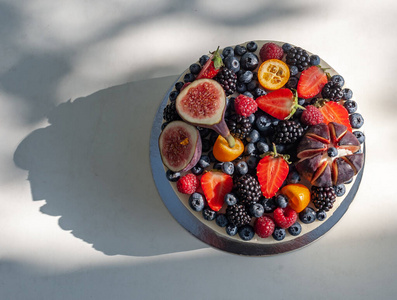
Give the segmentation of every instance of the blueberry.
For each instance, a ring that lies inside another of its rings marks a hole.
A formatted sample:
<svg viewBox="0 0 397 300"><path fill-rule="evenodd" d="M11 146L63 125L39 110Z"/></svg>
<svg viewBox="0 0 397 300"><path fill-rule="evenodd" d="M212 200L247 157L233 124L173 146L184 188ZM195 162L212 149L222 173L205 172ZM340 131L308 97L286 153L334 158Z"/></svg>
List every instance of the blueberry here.
<svg viewBox="0 0 397 300"><path fill-rule="evenodd" d="M246 71L241 72L239 77L238 78L238 82L244 83L247 84L252 81L253 77L253 75L252 71L248 70L244 70ZM248 90L248 87L247 88Z"/></svg>
<svg viewBox="0 0 397 300"><path fill-rule="evenodd" d="M282 208L286 208L288 204L288 199L285 195L279 194L276 198L275 202L278 207Z"/></svg>
<svg viewBox="0 0 397 300"><path fill-rule="evenodd" d="M174 182L178 181L181 176L180 172L174 172L170 170L167 170L166 175L166 177L169 181Z"/></svg>
<svg viewBox="0 0 397 300"><path fill-rule="evenodd" d="M252 71L256 69L259 64L259 60L257 56L254 53L248 52L242 56L240 60L240 64L241 68Z"/></svg>
<svg viewBox="0 0 397 300"><path fill-rule="evenodd" d="M301 178L299 173L298 173L296 169L293 169L292 171L291 169L287 177L287 181L290 183L295 184L299 182L300 182Z"/></svg>
<svg viewBox="0 0 397 300"><path fill-rule="evenodd" d="M286 235L286 233L285 229L278 227L277 226L274 230L273 234L272 235L275 240L280 241L284 239Z"/></svg>
<svg viewBox="0 0 397 300"><path fill-rule="evenodd" d="M223 162L216 162L215 164L214 162L213 168L216 170L220 170L221 172L222 168Z"/></svg>
<svg viewBox="0 0 397 300"><path fill-rule="evenodd" d="M348 180L343 183L345 184L350 184L353 180L354 178L353 177Z"/></svg>
<svg viewBox="0 0 397 300"><path fill-rule="evenodd" d="M206 168L210 166L211 161L209 156L207 155L202 155L199 160L198 163L198 165L205 169Z"/></svg>
<svg viewBox="0 0 397 300"><path fill-rule="evenodd" d="M363 132L359 131L354 131L353 134L355 135L357 139L360 143L361 145L365 140L365 136Z"/></svg>
<svg viewBox="0 0 397 300"><path fill-rule="evenodd" d="M362 127L364 123L364 119L361 114L357 113L352 113L354 114L349 115L349 120L351 124L352 128L357 129L361 128Z"/></svg>
<svg viewBox="0 0 397 300"><path fill-rule="evenodd" d="M309 58L309 63L311 66L315 66L320 65L320 58L319 56L314 54L313 56L312 54Z"/></svg>
<svg viewBox="0 0 397 300"><path fill-rule="evenodd" d="M256 118L255 124L258 131L263 132L267 131L272 124L271 119L268 115L264 114Z"/></svg>
<svg viewBox="0 0 397 300"><path fill-rule="evenodd" d="M288 228L288 232L293 236L296 236L300 234L302 230L302 228L300 224L301 223L296 222Z"/></svg>
<svg viewBox="0 0 397 300"><path fill-rule="evenodd" d="M319 211L316 213L316 216L317 220L322 221L326 219L327 215L325 211L323 210Z"/></svg>
<svg viewBox="0 0 397 300"><path fill-rule="evenodd" d="M258 46L256 42L252 41L251 41L247 43L246 47L249 52L255 52L257 50Z"/></svg>
<svg viewBox="0 0 397 300"><path fill-rule="evenodd" d="M247 174L248 172L248 166L246 162L244 161L239 161L236 165L236 170L238 174L243 175Z"/></svg>
<svg viewBox="0 0 397 300"><path fill-rule="evenodd" d="M227 193L224 198L224 202L229 206L231 206L237 203L238 201L238 200L235 194L233 193Z"/></svg>
<svg viewBox="0 0 397 300"><path fill-rule="evenodd" d="M284 43L282 46L282 48L284 52L288 52L291 48L292 49L293 46L292 45L288 43Z"/></svg>
<svg viewBox="0 0 397 300"><path fill-rule="evenodd" d="M353 91L351 89L345 88L342 91L343 95L342 99L346 100L350 100L353 96Z"/></svg>
<svg viewBox="0 0 397 300"><path fill-rule="evenodd" d="M260 135L259 131L258 131L255 129L253 129L246 138L246 140L250 143L255 143L259 141Z"/></svg>
<svg viewBox="0 0 397 300"><path fill-rule="evenodd" d="M219 135L218 133L213 130L211 130L210 136L209 138L212 143L213 145L217 139Z"/></svg>
<svg viewBox="0 0 397 300"><path fill-rule="evenodd" d="M210 161L215 163L218 162L214 155L213 156L213 152L212 150L208 152L208 155L210 159ZM210 144L213 145L213 142L210 141Z"/></svg>
<svg viewBox="0 0 397 300"><path fill-rule="evenodd" d="M258 86L258 84L256 80L254 80L250 81L247 85L247 90L251 92L253 95L255 92L255 90Z"/></svg>
<svg viewBox="0 0 397 300"><path fill-rule="evenodd" d="M186 73L184 77L184 81L185 83L189 82L193 82L195 80L195 76L191 73L187 73L187 75Z"/></svg>
<svg viewBox="0 0 397 300"><path fill-rule="evenodd" d="M302 106L306 104L306 99L302 98L298 98L298 104Z"/></svg>
<svg viewBox="0 0 397 300"><path fill-rule="evenodd" d="M246 161L249 169L255 169L257 166L259 159L258 157L254 155L250 155Z"/></svg>
<svg viewBox="0 0 397 300"><path fill-rule="evenodd" d="M247 51L246 47L240 45L236 45L234 49L235 54L239 56L240 56L244 55Z"/></svg>
<svg viewBox="0 0 397 300"><path fill-rule="evenodd" d="M329 157L336 157L338 153L338 150L334 147L330 147L329 149L328 147L327 153Z"/></svg>
<svg viewBox="0 0 397 300"><path fill-rule="evenodd" d="M269 145L265 142L263 141L259 141L256 143L256 147L259 154L262 154L268 152L270 149Z"/></svg>
<svg viewBox="0 0 397 300"><path fill-rule="evenodd" d="M242 94L248 97L253 98L254 98L254 95L251 93L247 91Z"/></svg>
<svg viewBox="0 0 397 300"><path fill-rule="evenodd" d="M267 93L263 88L257 87L259 88L257 88L253 91L255 98L268 94Z"/></svg>
<svg viewBox="0 0 397 300"><path fill-rule="evenodd" d="M241 239L245 241L249 241L250 240L254 237L255 233L254 228L250 225L245 225L238 228L238 233Z"/></svg>
<svg viewBox="0 0 397 300"><path fill-rule="evenodd" d="M212 145L208 139L202 139L202 152L206 152L210 151L210 150L212 147Z"/></svg>
<svg viewBox="0 0 397 300"><path fill-rule="evenodd" d="M170 101L175 101L176 99L179 94L179 92L175 90L171 92L170 91L169 97Z"/></svg>
<svg viewBox="0 0 397 300"><path fill-rule="evenodd" d="M178 91L180 91L182 87L183 87L185 83L183 82L177 82L175 85L175 89Z"/></svg>
<svg viewBox="0 0 397 300"><path fill-rule="evenodd" d="M195 175L200 175L204 172L204 168L203 168L197 164L197 165L194 166L191 170L191 172Z"/></svg>
<svg viewBox="0 0 397 300"><path fill-rule="evenodd" d="M225 58L229 56L234 56L234 51L233 47L232 47L228 46L230 47L225 47L222 52L222 54Z"/></svg>
<svg viewBox="0 0 397 300"><path fill-rule="evenodd" d="M225 214L217 214L216 218L215 220L217 225L221 227L226 227L228 224L228 220Z"/></svg>
<svg viewBox="0 0 397 300"><path fill-rule="evenodd" d="M260 217L264 214L264 207L259 203L253 203L249 205L248 210L249 214L253 217L259 218Z"/></svg>
<svg viewBox="0 0 397 300"><path fill-rule="evenodd" d="M211 209L208 207L207 207L202 210L202 213L205 220L210 221L214 220L216 217L216 212Z"/></svg>
<svg viewBox="0 0 397 300"><path fill-rule="evenodd" d="M199 64L195 63L191 65L190 65L189 69L191 73L195 75L199 74L201 70L201 66Z"/></svg>
<svg viewBox="0 0 397 300"><path fill-rule="evenodd" d="M207 61L208 61L209 57L208 55L203 55L199 58L199 62L201 66L204 66Z"/></svg>
<svg viewBox="0 0 397 300"><path fill-rule="evenodd" d="M285 86L290 89L296 89L296 88L298 84L298 78L292 76L292 78L291 76Z"/></svg>
<svg viewBox="0 0 397 300"><path fill-rule="evenodd" d="M222 165L221 169L223 173L230 175L233 175L234 171L234 164L231 162L224 162Z"/></svg>
<svg viewBox="0 0 397 300"><path fill-rule="evenodd" d="M304 210L299 213L299 218L303 223L308 224L314 222L316 218L316 213L312 208L308 207L307 206Z"/></svg>
<svg viewBox="0 0 397 300"><path fill-rule="evenodd" d="M226 227L226 232L229 236L233 236L237 234L238 230L238 227L232 224L228 224Z"/></svg>
<svg viewBox="0 0 397 300"><path fill-rule="evenodd" d="M294 76L298 74L299 72L298 68L295 66L291 66L289 67L290 71L290 76Z"/></svg>
<svg viewBox="0 0 397 300"><path fill-rule="evenodd" d="M235 73L237 73L240 69L240 63L238 59L236 57L232 56L227 56L224 61L225 67L231 70Z"/></svg>
<svg viewBox="0 0 397 300"><path fill-rule="evenodd" d="M250 124L254 124L256 118L255 114L252 114L248 116L249 120L249 122Z"/></svg>
<svg viewBox="0 0 397 300"><path fill-rule="evenodd" d="M203 210L205 205L205 201L203 195L197 192L194 193L189 196L189 197L188 201L189 205L193 210L198 212Z"/></svg>
<svg viewBox="0 0 397 300"><path fill-rule="evenodd" d="M247 92L247 88L246 84L245 84L241 82L237 82L236 87L236 91L241 94L243 94L246 90Z"/></svg>
<svg viewBox="0 0 397 300"><path fill-rule="evenodd" d="M353 100L346 100L343 105L347 110L349 114L355 113L356 112L358 107L356 102Z"/></svg>
<svg viewBox="0 0 397 300"><path fill-rule="evenodd" d="M260 202L264 208L265 213L272 213L277 207L275 203L275 199L272 197L273 198L269 198L261 197Z"/></svg>
<svg viewBox="0 0 397 300"><path fill-rule="evenodd" d="M346 188L344 184L343 183L335 186L334 187L334 188L336 196L340 197L344 195L346 191Z"/></svg>
<svg viewBox="0 0 397 300"><path fill-rule="evenodd" d="M164 122L161 126L161 131L165 129L164 128L170 123L168 122Z"/></svg>
<svg viewBox="0 0 397 300"><path fill-rule="evenodd" d="M199 130L200 136L203 140L210 132L210 129L208 128L198 126L197 129Z"/></svg>
<svg viewBox="0 0 397 300"><path fill-rule="evenodd" d="M330 81L334 82L337 86L342 87L343 87L343 86L345 82L344 78L340 75L333 75L330 80Z"/></svg>
<svg viewBox="0 0 397 300"><path fill-rule="evenodd" d="M255 144L251 142L252 143L248 143L245 145L244 152L245 155L250 155L254 154L254 153L256 150Z"/></svg>

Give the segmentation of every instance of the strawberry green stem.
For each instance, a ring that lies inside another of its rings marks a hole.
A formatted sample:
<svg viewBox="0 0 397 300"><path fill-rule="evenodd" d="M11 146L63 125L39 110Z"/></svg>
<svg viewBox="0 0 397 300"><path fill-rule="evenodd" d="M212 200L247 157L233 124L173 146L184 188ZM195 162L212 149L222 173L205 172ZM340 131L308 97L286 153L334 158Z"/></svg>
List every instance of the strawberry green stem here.
<svg viewBox="0 0 397 300"><path fill-rule="evenodd" d="M286 120L290 119L295 113L297 109L301 109L305 110L305 107L302 106L298 104L298 94L296 90L294 89L293 88L294 97L293 104L291 108L291 112L290 113L285 119Z"/></svg>

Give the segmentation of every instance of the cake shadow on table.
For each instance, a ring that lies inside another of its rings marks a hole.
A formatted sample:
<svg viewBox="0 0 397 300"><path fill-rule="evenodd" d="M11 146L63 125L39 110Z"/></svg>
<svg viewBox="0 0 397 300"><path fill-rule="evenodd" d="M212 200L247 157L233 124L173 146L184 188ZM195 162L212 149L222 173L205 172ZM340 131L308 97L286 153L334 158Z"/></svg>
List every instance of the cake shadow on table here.
<svg viewBox="0 0 397 300"><path fill-rule="evenodd" d="M40 211L51 216L60 216L59 225L64 230L70 231L76 237L90 244L97 250L109 255L117 255L148 256L199 249L207 247L184 230L171 216L160 199L152 177L149 159L149 139L153 119L164 93L174 80L174 76L129 83L99 91L91 95L62 103L50 112L48 116L49 126L33 131L20 144L14 154L14 160L17 166L28 171L33 200L46 200Z"/></svg>

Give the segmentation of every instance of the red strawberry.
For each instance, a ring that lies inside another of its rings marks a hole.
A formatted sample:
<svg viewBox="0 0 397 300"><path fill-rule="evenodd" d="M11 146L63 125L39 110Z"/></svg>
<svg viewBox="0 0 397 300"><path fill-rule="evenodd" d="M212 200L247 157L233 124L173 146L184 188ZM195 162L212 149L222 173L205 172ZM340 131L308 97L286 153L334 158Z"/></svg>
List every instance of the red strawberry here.
<svg viewBox="0 0 397 300"><path fill-rule="evenodd" d="M288 207L285 208L277 207L273 213L273 217L276 224L278 226L285 229L288 228L296 222L297 218L297 214L292 208Z"/></svg>
<svg viewBox="0 0 397 300"><path fill-rule="evenodd" d="M197 177L197 176L193 175L195 174L189 173L179 179L177 183L177 188L180 193L187 194L192 194L196 191L199 186L200 182Z"/></svg>
<svg viewBox="0 0 397 300"><path fill-rule="evenodd" d="M257 104L253 98L241 94L235 98L234 103L236 113L243 116L247 117L252 114L256 112L258 107Z"/></svg>
<svg viewBox="0 0 397 300"><path fill-rule="evenodd" d="M281 88L283 89L276 90L265 95L258 97L256 100L258 107L267 113L276 118L281 120L290 118L295 112L297 108L304 108L298 104L298 99L296 95L294 95L292 91L286 88Z"/></svg>
<svg viewBox="0 0 397 300"><path fill-rule="evenodd" d="M337 103L338 102L331 101L319 100L316 104L316 106L318 106L321 113L323 115L324 121L327 124L331 122L334 122L342 124L346 126L350 132L352 132L352 128L349 119L349 114L347 110L344 106Z"/></svg>
<svg viewBox="0 0 397 300"><path fill-rule="evenodd" d="M219 211L222 207L224 202L224 198L226 194L232 191L233 184L233 180L231 176L226 174L222 172L214 171L210 171L203 174L200 181L203 192L208 204L211 209L215 211Z"/></svg>
<svg viewBox="0 0 397 300"><path fill-rule="evenodd" d="M196 79L207 78L211 79L215 77L219 72L222 66L223 66L223 62L221 57L218 52L219 50L219 46L216 51L212 53L212 55L204 65L201 70L199 74L197 75Z"/></svg>
<svg viewBox="0 0 397 300"><path fill-rule="evenodd" d="M274 231L275 227L275 224L272 218L265 216L263 216L256 219L254 224L254 228L257 235L262 238L266 238L272 235Z"/></svg>
<svg viewBox="0 0 397 300"><path fill-rule="evenodd" d="M265 61L269 59L280 59L283 57L284 53L283 48L274 43L267 43L262 46L262 47L259 54L262 61Z"/></svg>
<svg viewBox="0 0 397 300"><path fill-rule="evenodd" d="M288 175L289 169L288 163L285 156L277 153L276 150L275 145L273 145L274 151L262 158L259 162L257 166L257 177L260 184L262 193L265 198L270 198L274 196L282 185Z"/></svg>
<svg viewBox="0 0 397 300"><path fill-rule="evenodd" d="M298 82L297 90L298 94L298 97L306 99L311 98L317 95L328 81L327 75L324 70L317 66L312 66L302 72Z"/></svg>

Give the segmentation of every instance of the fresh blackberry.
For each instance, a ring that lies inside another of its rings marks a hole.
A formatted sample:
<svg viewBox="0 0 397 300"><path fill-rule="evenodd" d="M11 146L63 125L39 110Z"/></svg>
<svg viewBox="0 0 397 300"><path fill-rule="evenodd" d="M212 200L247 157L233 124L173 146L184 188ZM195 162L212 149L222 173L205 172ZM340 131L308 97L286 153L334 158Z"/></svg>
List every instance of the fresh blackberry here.
<svg viewBox="0 0 397 300"><path fill-rule="evenodd" d="M236 194L239 199L239 203L246 204L254 203L258 202L261 196L262 196L261 189L260 185L257 179L253 176L249 174L246 174L242 176L237 178L234 183L234 189Z"/></svg>
<svg viewBox="0 0 397 300"><path fill-rule="evenodd" d="M332 208L334 203L336 199L336 196L335 191L333 187L320 187L312 186L311 191L311 198L313 203L318 210L321 210L328 211Z"/></svg>
<svg viewBox="0 0 397 300"><path fill-rule="evenodd" d="M329 99L329 100L337 102L341 100L343 96L343 93L341 88L339 84L338 84L333 81L329 81L329 82L325 84L322 90L322 94L323 98Z"/></svg>
<svg viewBox="0 0 397 300"><path fill-rule="evenodd" d="M248 117L246 117L236 114L232 114L234 115L231 115L227 122L229 130L234 136L238 138L243 139L250 133L252 129L252 125Z"/></svg>
<svg viewBox="0 0 397 300"><path fill-rule="evenodd" d="M245 206L241 204L234 204L236 205L228 206L226 209L226 216L229 222L233 225L239 227L250 223L251 222L251 218L246 210Z"/></svg>
<svg viewBox="0 0 397 300"><path fill-rule="evenodd" d="M164 108L163 113L163 118L166 122L170 122L175 120L179 120L181 119L179 115L176 110L176 102L174 101L172 101Z"/></svg>
<svg viewBox="0 0 397 300"><path fill-rule="evenodd" d="M299 72L301 72L309 67L310 63L309 54L303 49L299 47L291 47L287 52L286 59L286 63L291 66L295 66L297 67Z"/></svg>
<svg viewBox="0 0 397 300"><path fill-rule="evenodd" d="M275 128L274 138L273 138L275 143L278 144L291 144L295 142L303 135L304 131L304 130L299 122L292 120L280 120Z"/></svg>
<svg viewBox="0 0 397 300"><path fill-rule="evenodd" d="M237 75L231 70L227 68L223 67L216 76L215 79L222 86L225 91L226 95L232 95L236 90L237 79Z"/></svg>

